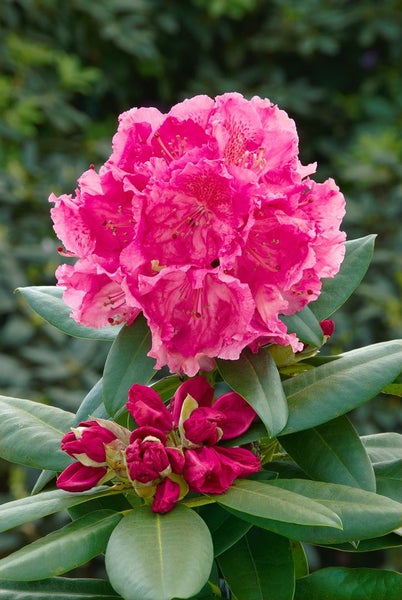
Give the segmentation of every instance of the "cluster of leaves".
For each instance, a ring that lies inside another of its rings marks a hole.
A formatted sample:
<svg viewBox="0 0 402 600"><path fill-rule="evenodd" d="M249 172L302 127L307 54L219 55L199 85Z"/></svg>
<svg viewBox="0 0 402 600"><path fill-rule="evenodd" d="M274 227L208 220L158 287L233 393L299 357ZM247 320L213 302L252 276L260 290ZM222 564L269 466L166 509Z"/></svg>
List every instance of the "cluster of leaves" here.
<svg viewBox="0 0 402 600"><path fill-rule="evenodd" d="M340 272L333 280L325 280L322 296L301 312L287 319L287 325L307 344L300 356L283 354L274 347L262 348L256 356L245 350L238 361L217 360L216 384L236 390L253 406L259 418L252 428L230 444L254 444L261 456L264 468L252 478L237 481L224 495L191 495L166 515L154 514L138 496L116 485L98 487L83 493L71 493L46 487L55 475L69 464L70 458L58 448L64 432L90 415L126 422L125 406L128 390L133 382L151 385L168 401L181 382L177 375L155 376L154 361L147 356L151 336L144 319L139 318L129 327L94 330L73 322L57 288L50 286L19 289L32 309L61 331L101 342L113 342L105 363L103 376L85 397L76 413L18 398L0 397L0 455L7 460L42 470L32 495L0 506L2 532L67 509L71 520L67 524L0 560L0 590L11 598L24 594L24 598L78 597L82 600L94 598L124 598L128 600L190 598L196 600L222 598L228 588L237 600L272 598L303 600L330 597L334 600L399 598L402 590L402 575L390 570L329 567L310 574L303 543L354 553L402 546L402 537L392 532L402 525L402 462L400 458L401 435L393 432L360 437L345 414L369 400L401 374L402 341L383 342L329 357L317 357L315 350L323 344L319 321L329 317L343 304L362 279L370 261L374 239L370 236L347 243L347 253ZM107 579L67 579L61 576L104 552Z"/></svg>

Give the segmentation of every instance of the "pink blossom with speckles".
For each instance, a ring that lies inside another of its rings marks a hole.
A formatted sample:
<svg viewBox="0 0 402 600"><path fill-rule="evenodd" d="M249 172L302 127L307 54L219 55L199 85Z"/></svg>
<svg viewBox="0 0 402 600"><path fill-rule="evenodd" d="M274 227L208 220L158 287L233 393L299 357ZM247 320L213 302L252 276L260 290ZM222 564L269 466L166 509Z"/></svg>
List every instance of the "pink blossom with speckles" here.
<svg viewBox="0 0 402 600"><path fill-rule="evenodd" d="M155 358L157 369L167 364L171 371L191 375L214 368L214 358L236 359L247 345L255 352L263 344L274 343L291 346L295 352L304 347L295 335L288 332L279 315L293 315L320 295L322 278L334 277L343 259L345 234L339 229L344 213L344 198L332 178L320 184L311 179L316 164L304 166L299 161L297 132L293 120L269 100L256 97L248 100L238 93L226 93L214 99L200 95L177 104L165 115L155 108L134 108L120 115L118 129L113 139L113 153L97 173L92 167L80 177L75 195L50 196L54 228L64 246L63 253L79 258L74 265L62 265L57 271L58 284L65 288L64 299L72 308L72 318L85 325L95 327L121 323L130 325L142 311L152 332L151 356Z"/></svg>

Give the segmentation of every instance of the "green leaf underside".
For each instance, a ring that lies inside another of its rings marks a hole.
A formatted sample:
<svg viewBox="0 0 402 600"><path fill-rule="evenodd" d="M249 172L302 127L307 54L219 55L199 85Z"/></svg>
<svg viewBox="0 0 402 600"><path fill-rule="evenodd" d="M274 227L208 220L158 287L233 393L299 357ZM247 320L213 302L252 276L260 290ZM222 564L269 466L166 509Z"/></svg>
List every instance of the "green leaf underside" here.
<svg viewBox="0 0 402 600"><path fill-rule="evenodd" d="M244 397L254 409L264 424L270 436L274 437L282 430L286 423L288 414L287 403L278 371L273 359L266 349L261 348L258 354L253 354L249 349L245 349L238 360L234 361L217 359L217 365L223 379L232 389Z"/></svg>
<svg viewBox="0 0 402 600"><path fill-rule="evenodd" d="M147 385L155 373L154 368L155 360L147 356L151 348L151 333L144 318L141 314L130 327L123 328L114 342L106 360L103 376L103 401L109 415L115 417L126 404L128 391L133 383Z"/></svg>
<svg viewBox="0 0 402 600"><path fill-rule="evenodd" d="M295 586L295 579L292 553L289 539L261 529L252 528L246 535L227 551L219 557L218 562L224 576L233 594L240 600L264 600L268 598L279 598L283 600L292 600Z"/></svg>
<svg viewBox="0 0 402 600"><path fill-rule="evenodd" d="M220 505L230 509L234 509L239 517L248 520L249 515L265 519L290 524L295 524L307 526L342 528L342 521L332 510L309 498L294 492L269 486L266 482L262 482L251 480L239 480L222 495L210 496Z"/></svg>
<svg viewBox="0 0 402 600"><path fill-rule="evenodd" d="M121 596L117 595L107 581L96 579L90 579L58 577L39 581L0 581L0 600L116 600L121 599Z"/></svg>
<svg viewBox="0 0 402 600"><path fill-rule="evenodd" d="M24 581L32 581L45 579L65 573L87 562L104 551L111 533L121 518L121 514L107 510L101 510L90 513L70 523L58 531L53 532L13 553L0 561L0 579Z"/></svg>
<svg viewBox="0 0 402 600"><path fill-rule="evenodd" d="M345 353L335 361L327 363L283 382L283 386L288 400L289 416L286 426L280 433L287 434L312 428L342 415L372 398L390 381L394 380L400 373L402 361L402 340L396 340L372 345Z"/></svg>
<svg viewBox="0 0 402 600"><path fill-rule="evenodd" d="M124 516L111 535L106 552L106 569L112 585L126 600L170 600L174 598L188 598L197 594L206 583L211 571L213 560L213 547L210 533L205 523L195 511L179 505L167 514L155 514L147 507L131 511Z"/></svg>
<svg viewBox="0 0 402 600"><path fill-rule="evenodd" d="M0 396L0 456L6 460L24 465L41 469L62 470L71 462L71 458L60 450L60 441L65 432L73 425L74 415L68 412L55 407L42 404L29 400Z"/></svg>
<svg viewBox="0 0 402 600"><path fill-rule="evenodd" d="M28 522L33 521L76 505L100 497L111 494L109 486L101 486L85 492L75 493L63 491L59 489L40 493L40 494L16 500L0 505L0 533L8 530Z"/></svg>
<svg viewBox="0 0 402 600"><path fill-rule="evenodd" d="M358 286L363 278L370 264L374 249L375 235L370 235L354 240L345 242L345 257L338 273L334 278L328 279L324 279L321 292L319 298L315 301L309 304L309 307L317 319L320 321L329 317L344 304Z"/></svg>
<svg viewBox="0 0 402 600"><path fill-rule="evenodd" d="M373 468L365 449L356 431L346 416L341 416L334 420L311 429L285 436L281 436L280 441L286 451L305 472L311 478L332 483L338 483L376 492L376 482Z"/></svg>
<svg viewBox="0 0 402 600"><path fill-rule="evenodd" d="M295 600L399 600L402 596L402 574L391 571L379 569L359 568L330 567L315 572L305 578L298 580L296 587Z"/></svg>
<svg viewBox="0 0 402 600"><path fill-rule="evenodd" d="M97 329L84 326L79 324L70 317L72 309L62 300L63 288L51 286L32 286L17 289L32 309L45 320L58 329L71 336L76 337L96 340L113 341L119 333L121 326L108 326Z"/></svg>
<svg viewBox="0 0 402 600"><path fill-rule="evenodd" d="M254 524L297 540L317 544L329 545L361 540L382 536L396 529L402 525L402 504L380 495L343 485L296 479L279 479L261 484L270 487L291 491L316 501L338 514L343 524L343 530L328 527L304 526L297 524L285 523L279 524L274 521L257 520L251 515L246 515L242 517ZM236 511L237 516L242 516Z"/></svg>
<svg viewBox="0 0 402 600"><path fill-rule="evenodd" d="M280 320L286 325L289 332L292 333L296 333L297 337L306 344L310 344L316 347L321 347L323 343L323 333L318 320L307 305L303 310L295 314L287 316L283 315L280 315Z"/></svg>

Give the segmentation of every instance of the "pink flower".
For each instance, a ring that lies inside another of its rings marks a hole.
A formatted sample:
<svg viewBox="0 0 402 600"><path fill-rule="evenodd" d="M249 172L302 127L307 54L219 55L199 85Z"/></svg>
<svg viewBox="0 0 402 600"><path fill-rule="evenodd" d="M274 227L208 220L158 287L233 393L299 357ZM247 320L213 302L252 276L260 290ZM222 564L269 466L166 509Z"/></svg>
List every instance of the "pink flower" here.
<svg viewBox="0 0 402 600"><path fill-rule="evenodd" d="M214 389L203 376L188 379L180 385L167 407L154 389L136 383L130 388L127 408L139 427L131 431L112 421L97 419L84 421L63 436L60 448L76 460L57 477L57 487L72 492L86 491L101 483L115 480L130 488L151 504L152 511L160 513L169 512L190 490L202 493L222 493L239 477L245 477L258 471L261 467L259 459L248 449L236 447L227 448L219 446L219 441L236 438L246 432L256 417L256 413L239 394L232 392L225 393L214 401Z"/></svg>
<svg viewBox="0 0 402 600"><path fill-rule="evenodd" d="M249 450L242 448L225 448L217 446L211 447L204 446L199 448L186 451L186 459L183 476L188 483L190 490L207 494L220 494L225 492L232 484L237 477L244 478L260 470L261 467L259 459Z"/></svg>
<svg viewBox="0 0 402 600"><path fill-rule="evenodd" d="M142 311L152 332L151 356L157 360L156 369L166 364L171 371L193 376L200 370L214 369L216 357L235 360L247 345L255 352L263 344L291 345L295 353L304 347L294 334L289 334L279 317L296 313L320 295L322 278L334 277L343 259L345 234L339 230L344 211L344 198L333 180L317 183L311 179L316 164L304 166L299 162L298 138L294 120L268 100L255 97L249 100L237 93L226 93L213 99L202 95L180 102L165 115L155 108L133 108L120 116L111 156L97 173L91 168L81 176L75 195L51 196L54 227L68 254L79 257L75 265L62 265L57 271L58 283L65 288L64 299L72 308L72 317L83 325L98 327L111 323L132 323Z"/></svg>
<svg viewBox="0 0 402 600"><path fill-rule="evenodd" d="M261 469L260 461L250 450L242 448L225 448L217 445L220 440L232 439L247 431L256 416L254 411L239 394L232 392L226 393L213 402L214 391L204 377L198 376L183 383L176 392L168 409L154 390L138 384L131 386L127 407L139 426L131 435L130 444L126 450L126 461L130 477L139 493L143 493L140 487L152 484L156 486L152 507L155 512L164 512L171 509L180 496L180 485L174 480L167 481L171 474L181 475L192 491L203 493L222 493L239 477L245 477Z"/></svg>
<svg viewBox="0 0 402 600"><path fill-rule="evenodd" d="M61 449L72 457L77 461L68 466L58 477L56 483L59 488L69 491L82 491L87 490L98 484L106 475L108 470L108 466L106 458L106 446L116 440L116 435L110 430L93 420L81 422L77 428L74 428L63 436L61 443Z"/></svg>
<svg viewBox="0 0 402 600"><path fill-rule="evenodd" d="M172 472L178 474L183 470L184 464L184 457L177 448L170 447L166 445L167 439L163 432L151 426L143 426L133 431L130 437L130 443L126 449L126 458L129 476L131 480L144 484L151 482L160 478L164 478Z"/></svg>

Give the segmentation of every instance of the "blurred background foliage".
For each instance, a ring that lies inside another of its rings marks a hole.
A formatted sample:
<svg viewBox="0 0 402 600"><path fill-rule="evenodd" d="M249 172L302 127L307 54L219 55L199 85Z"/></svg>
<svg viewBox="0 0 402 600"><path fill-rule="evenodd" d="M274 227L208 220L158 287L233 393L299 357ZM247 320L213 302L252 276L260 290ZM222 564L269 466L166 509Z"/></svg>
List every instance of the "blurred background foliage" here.
<svg viewBox="0 0 402 600"><path fill-rule="evenodd" d="M54 271L60 259L49 216L48 194L73 192L77 177L92 163L99 167L109 154L118 114L133 106L152 105L164 110L186 97L202 92L213 96L234 89L249 97L255 94L269 98L288 111L298 125L302 162L318 161L318 180L333 176L347 197L348 210L344 225L350 239L376 232L378 236L374 262L356 294L335 317L337 329L328 349L336 352L402 336L402 238L400 234L402 207L402 0L269 0L96 0L2 0L0 14L0 393L54 404L73 411L99 377L108 345L67 338L34 315L12 291L20 285L54 285ZM400 397L384 395L355 414L361 433L400 429L402 421ZM13 497L24 494L31 477L0 463L0 477L10 483Z"/></svg>

